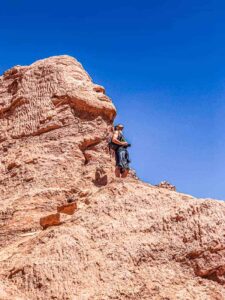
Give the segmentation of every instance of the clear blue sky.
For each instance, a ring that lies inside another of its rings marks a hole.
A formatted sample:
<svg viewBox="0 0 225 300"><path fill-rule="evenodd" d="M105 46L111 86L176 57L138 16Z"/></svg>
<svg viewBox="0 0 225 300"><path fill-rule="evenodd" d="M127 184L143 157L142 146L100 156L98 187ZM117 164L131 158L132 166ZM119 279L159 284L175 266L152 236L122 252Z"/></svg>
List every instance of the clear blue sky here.
<svg viewBox="0 0 225 300"><path fill-rule="evenodd" d="M125 1L121 0L107 1L41 0L37 1L23 0L8 0L1 2L0 15L0 73L16 64L29 64L38 59L53 55L68 54L77 58L84 66L95 82L104 85L108 94L113 100L118 110L117 121L125 124L127 137L133 146L131 150L132 164L140 178L153 184L165 179L176 185L178 190L195 196L225 199L225 103L224 99L225 81L225 1L173 0Z"/></svg>

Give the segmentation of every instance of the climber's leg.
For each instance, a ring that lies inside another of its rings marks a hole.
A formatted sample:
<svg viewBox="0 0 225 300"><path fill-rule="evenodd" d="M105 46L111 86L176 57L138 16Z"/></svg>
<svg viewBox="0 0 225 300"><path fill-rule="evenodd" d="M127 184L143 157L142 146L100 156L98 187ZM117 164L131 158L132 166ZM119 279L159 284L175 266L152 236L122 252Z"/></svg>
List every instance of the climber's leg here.
<svg viewBox="0 0 225 300"><path fill-rule="evenodd" d="M115 172L116 177L120 177L121 173L121 169L118 165L117 167L116 165Z"/></svg>
<svg viewBox="0 0 225 300"><path fill-rule="evenodd" d="M127 149L123 148L119 148L116 152L115 154L116 156L116 168L115 173L117 177L121 177L123 178L127 177L127 176L129 172L129 155Z"/></svg>
<svg viewBox="0 0 225 300"><path fill-rule="evenodd" d="M126 178L129 172L129 169L123 169L122 175L121 176L122 178Z"/></svg>
<svg viewBox="0 0 225 300"><path fill-rule="evenodd" d="M115 156L116 164L115 173L116 177L120 177L121 175L121 155L119 150L118 148L115 152Z"/></svg>

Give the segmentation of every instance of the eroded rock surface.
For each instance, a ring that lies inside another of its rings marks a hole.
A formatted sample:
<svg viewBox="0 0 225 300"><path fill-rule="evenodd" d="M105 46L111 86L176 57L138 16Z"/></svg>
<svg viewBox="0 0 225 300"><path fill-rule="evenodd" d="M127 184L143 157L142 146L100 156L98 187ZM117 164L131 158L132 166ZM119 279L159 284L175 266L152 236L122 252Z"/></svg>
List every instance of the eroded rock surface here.
<svg viewBox="0 0 225 300"><path fill-rule="evenodd" d="M76 60L68 56L59 56L38 61L30 66L17 66L6 72L0 79L0 202L0 299L41 300L54 299L65 300L102 300L115 299L192 300L225 299L225 204L219 201L204 199L198 199L166 189L155 187L142 182L133 176L122 180L114 177L114 158L110 156L107 145L108 138L111 133L116 110L111 101L105 94L104 88L93 83L88 75ZM48 228L43 231L39 223L39 219L58 212L65 218L57 226Z"/></svg>

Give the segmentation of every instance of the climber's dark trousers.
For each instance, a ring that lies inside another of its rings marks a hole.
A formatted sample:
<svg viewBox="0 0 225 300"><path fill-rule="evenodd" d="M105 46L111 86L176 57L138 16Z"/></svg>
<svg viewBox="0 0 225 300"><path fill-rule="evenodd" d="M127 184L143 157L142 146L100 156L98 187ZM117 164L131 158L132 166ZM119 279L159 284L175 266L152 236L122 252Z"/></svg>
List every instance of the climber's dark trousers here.
<svg viewBox="0 0 225 300"><path fill-rule="evenodd" d="M121 147L119 147L116 151L116 166L121 168L124 169L129 169L129 162L130 162L129 158L129 154L127 150L127 148Z"/></svg>

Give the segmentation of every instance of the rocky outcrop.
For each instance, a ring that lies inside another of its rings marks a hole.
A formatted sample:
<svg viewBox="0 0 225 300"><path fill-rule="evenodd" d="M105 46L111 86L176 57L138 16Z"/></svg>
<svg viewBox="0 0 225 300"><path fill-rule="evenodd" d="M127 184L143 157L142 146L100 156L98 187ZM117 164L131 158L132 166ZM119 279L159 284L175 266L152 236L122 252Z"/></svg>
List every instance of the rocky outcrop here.
<svg viewBox="0 0 225 300"><path fill-rule="evenodd" d="M155 185L156 187L163 188L174 191L176 191L176 187L168 182L169 181L161 181L159 184Z"/></svg>
<svg viewBox="0 0 225 300"><path fill-rule="evenodd" d="M224 235L225 223L225 206L223 202L207 199L197 199L166 188L160 188L144 183L133 175L124 179L119 179L114 176L114 159L108 151L107 140L111 133L116 111L111 101L105 94L104 88L93 83L89 76L75 59L67 56L59 56L42 60L25 67L17 66L6 72L0 79L0 137L0 197L0 299L35 299L70 299L89 299L93 300L114 299L192 300L225 299L225 239Z"/></svg>
<svg viewBox="0 0 225 300"><path fill-rule="evenodd" d="M0 246L15 238L14 233L38 229L39 217L47 212L55 212L55 207L65 203L68 197L83 198L84 191L93 189L105 184L109 181L113 173L113 163L108 154L106 141L112 130L112 122L116 112L115 108L111 101L104 93L104 89L92 82L89 76L74 58L67 56L60 56L41 60L27 67L17 66L5 72L0 79L0 134L1 138L0 149L0 187L1 203L0 214L2 215L0 233ZM21 225L17 227L18 221Z"/></svg>

